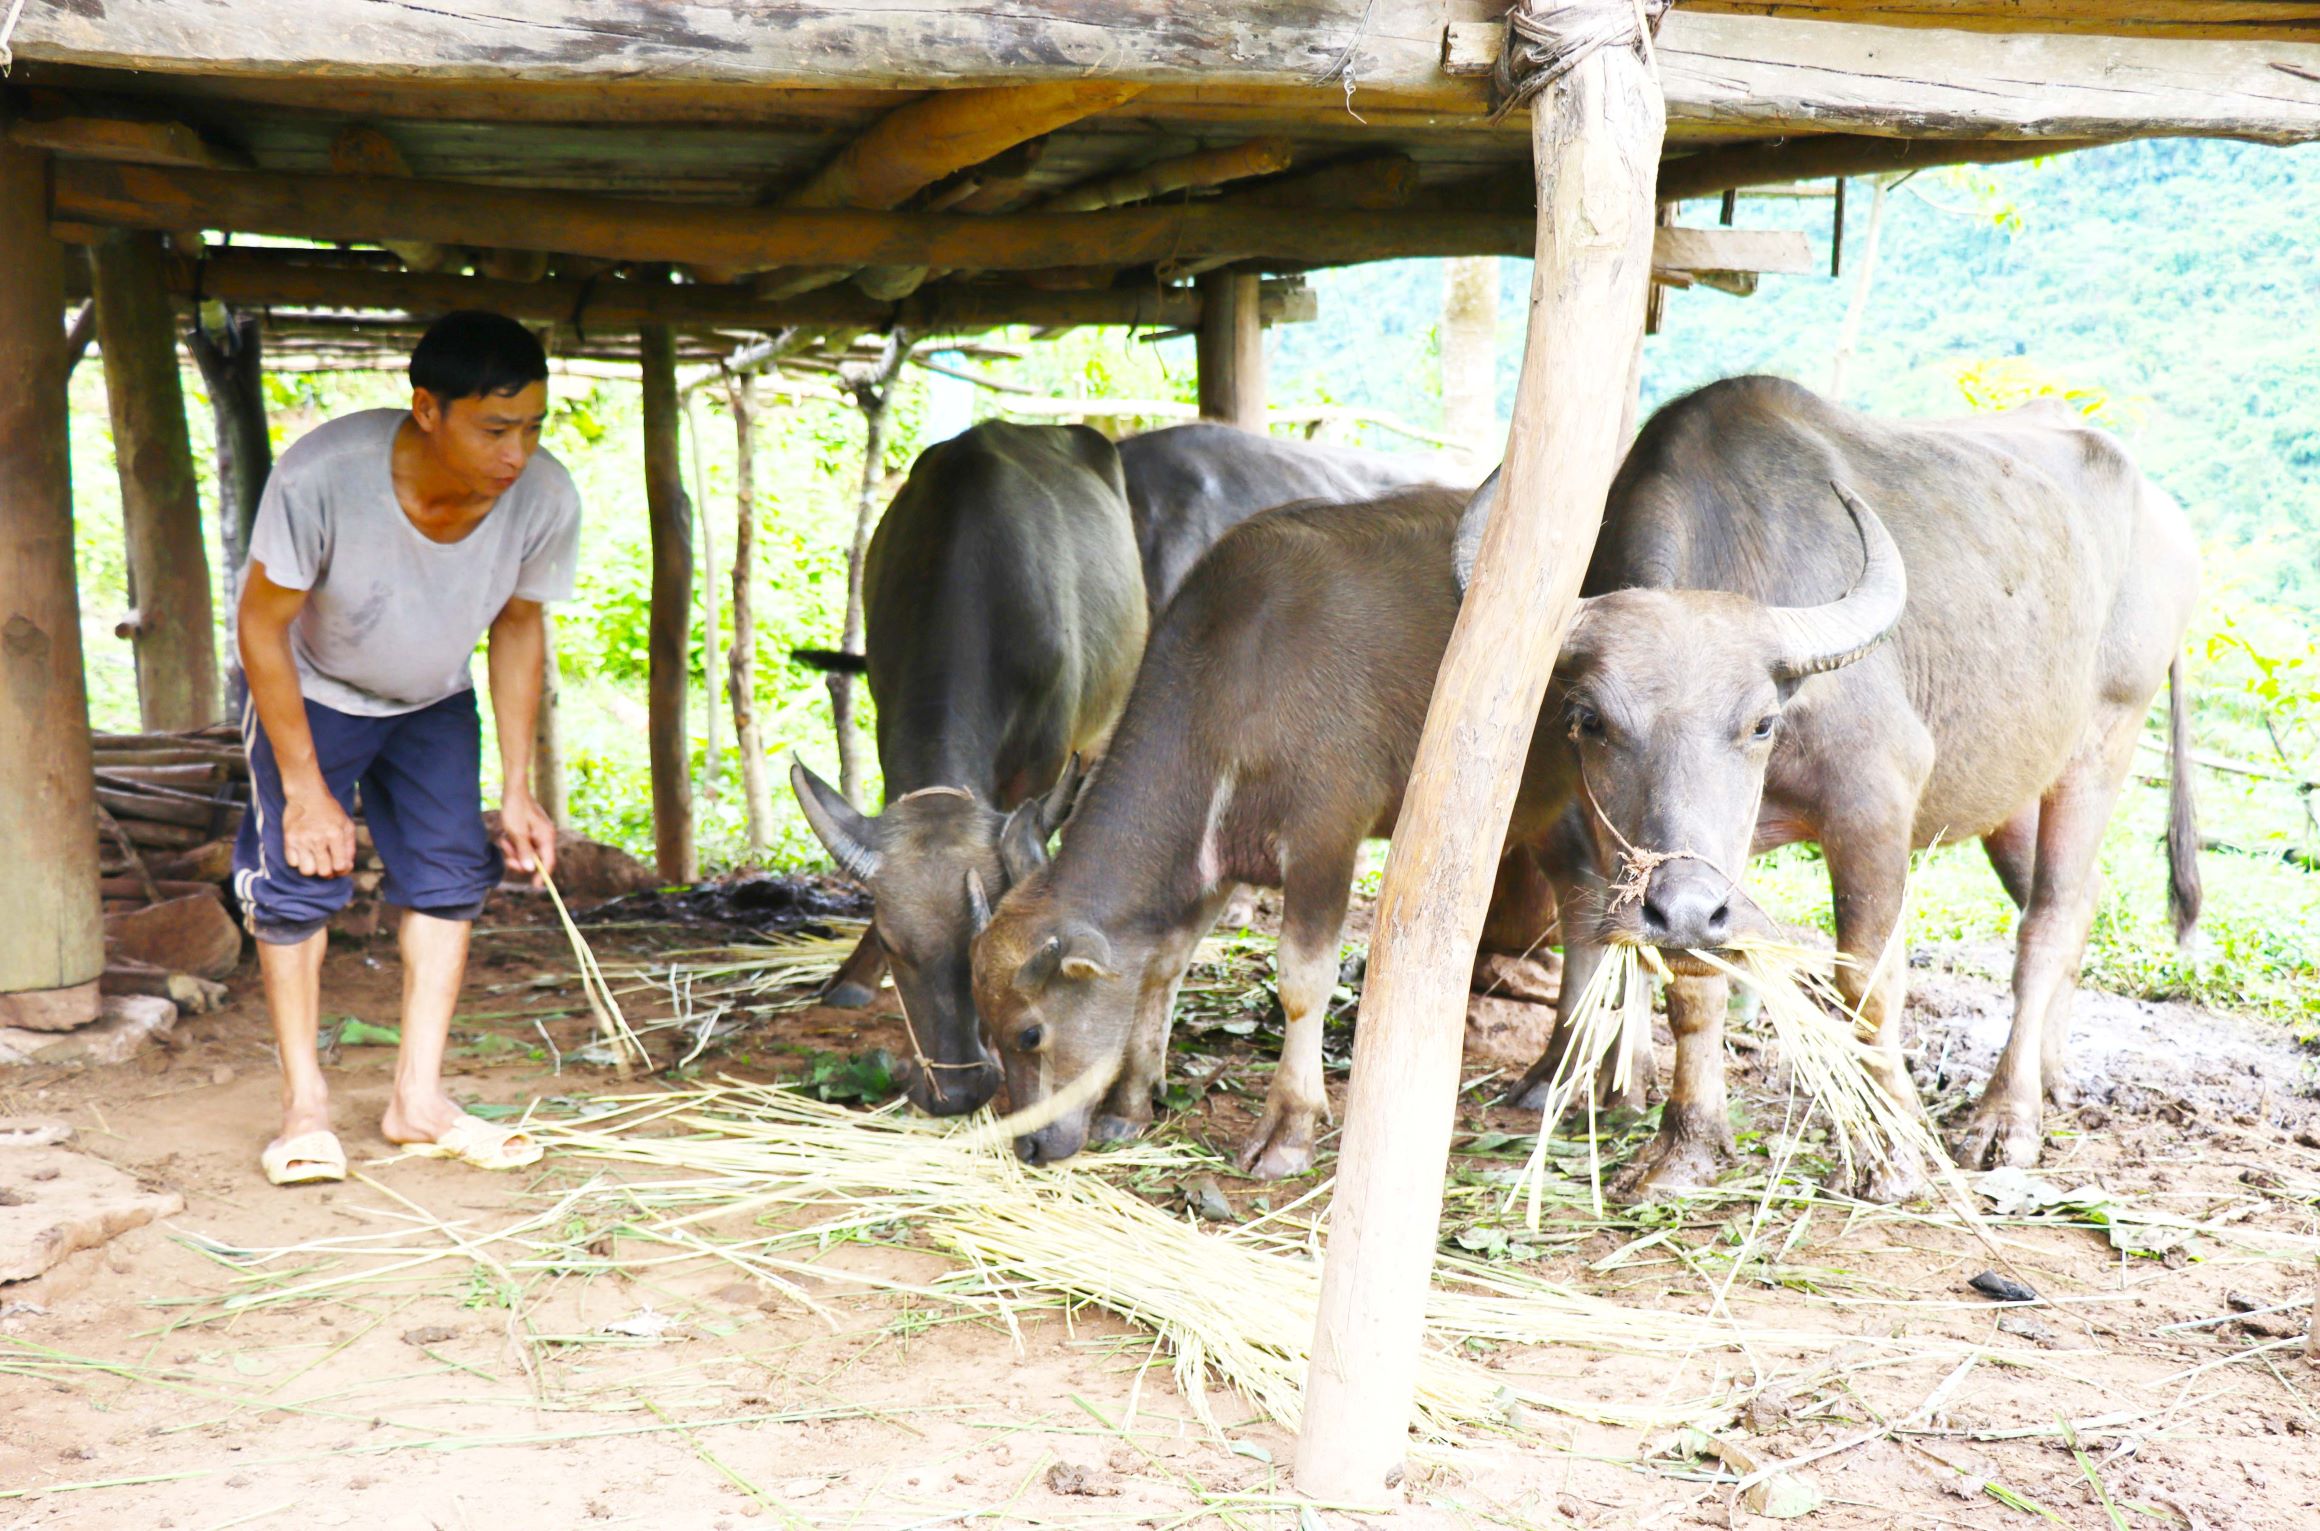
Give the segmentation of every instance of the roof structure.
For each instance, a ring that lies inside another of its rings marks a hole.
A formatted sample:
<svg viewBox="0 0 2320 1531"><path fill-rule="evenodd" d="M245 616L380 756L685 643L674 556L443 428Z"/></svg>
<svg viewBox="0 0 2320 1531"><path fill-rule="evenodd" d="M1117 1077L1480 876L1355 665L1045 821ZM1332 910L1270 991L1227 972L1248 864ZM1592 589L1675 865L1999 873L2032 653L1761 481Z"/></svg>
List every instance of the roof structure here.
<svg viewBox="0 0 2320 1531"><path fill-rule="evenodd" d="M575 341L659 317L698 334L811 327L969 331L997 324L1187 323L1199 305L1188 278L1222 268L1279 275L1382 257L1529 252L1533 236L1529 139L1521 112L1492 116L1488 80L1504 28L1494 0L1041 0L967 9L805 0L512 0L474 15L373 0L250 0L193 7L171 0L29 0L11 42L10 137L53 152L56 227L82 241L109 227L281 236L394 252L350 262L259 251L179 274L179 288L314 316L349 308L417 314L468 301L563 323ZM1714 0L1666 14L1656 44L1669 115L1662 197L1924 164L2010 158L2153 134L2220 134L2284 142L2320 137L2320 4L2294 0L2063 0L1733 5ZM1655 258L1665 272L1801 269L1802 249L1741 233L1668 231Z"/></svg>

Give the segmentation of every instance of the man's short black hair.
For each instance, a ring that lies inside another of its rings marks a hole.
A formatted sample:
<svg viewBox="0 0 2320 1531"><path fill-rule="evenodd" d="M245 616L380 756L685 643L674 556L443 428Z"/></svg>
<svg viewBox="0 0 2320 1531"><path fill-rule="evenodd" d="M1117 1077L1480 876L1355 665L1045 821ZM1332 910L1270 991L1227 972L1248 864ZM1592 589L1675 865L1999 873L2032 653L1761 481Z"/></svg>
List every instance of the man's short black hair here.
<svg viewBox="0 0 2320 1531"><path fill-rule="evenodd" d="M485 310L459 310L444 315L429 326L411 355L408 378L415 388L424 388L446 404L462 398L512 394L548 377L547 357L538 339L526 327L505 315Z"/></svg>

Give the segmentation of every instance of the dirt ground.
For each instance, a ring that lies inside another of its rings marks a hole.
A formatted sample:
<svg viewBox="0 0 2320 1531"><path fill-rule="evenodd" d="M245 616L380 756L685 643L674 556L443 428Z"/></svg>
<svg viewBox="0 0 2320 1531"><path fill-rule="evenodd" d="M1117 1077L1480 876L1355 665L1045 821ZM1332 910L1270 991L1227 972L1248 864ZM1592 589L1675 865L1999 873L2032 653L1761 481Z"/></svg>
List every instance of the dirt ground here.
<svg viewBox="0 0 2320 1531"><path fill-rule="evenodd" d="M0 1114L67 1120L80 1148L184 1197L186 1211L0 1292L0 1527L343 1526L513 1531L536 1527L831 1527L1396 1524L1621 1527L1745 1526L1764 1519L1734 1491L1738 1473L1786 1462L1819 1502L1804 1523L1826 1528L2175 1527L2287 1531L2320 1525L2320 1368L2303 1355L2320 1245L2320 1115L2313 1058L2272 1027L2185 1007L2082 994L2072 1035L2085 1105L2051 1115L2043 1185L2099 1189L2142 1252L2124 1252L2083 1212L1996 1219L1997 1256L1949 1216L1765 1188L1783 1100L1765 1049L1741 1032L1732 1053L1745 1162L1720 1194L1595 1218L1575 1191L1535 1235L1489 1212L1537 1123L1490 1105L1492 1065L1473 1063L1447 1235L1619 1303L1723 1317L1731 1340L1675 1362L1571 1346L1489 1350L1483 1362L1542 1391L1624 1406L1737 1396L1698 1420L1725 1447L1543 1412L1410 1472L1383 1515L1297 1508L1285 1493L1290 1434L1226 1409L1221 1437L1197 1423L1141 1329L1091 1309L1006 1327L847 1283L849 1270L917 1280L944 1264L907 1240L833 1247L817 1297L842 1318L834 1326L708 1260L541 1281L513 1310L474 1265L448 1259L319 1299L221 1311L241 1273L202 1247L254 1251L406 1226L414 1249L502 1223L599 1168L558 1160L509 1178L391 1154L376 1132L392 1049L341 1045L332 1063L339 1129L363 1177L336 1187L272 1190L256 1167L275 1109L275 1068L253 972L245 966L228 1011L182 1024L174 1047L117 1069L20 1069L0 1078ZM522 900L502 900L480 934L454 1060L453 1093L486 1104L609 1093L606 1072L547 1054L533 1021L567 1054L587 1036L561 935ZM1196 985L1170 1069L1182 1097L1165 1130L1231 1149L1263 1091L1264 997L1244 964ZM1978 1090L2006 1025L2003 950L1948 951L1913 974L1913 1063L1937 1112ZM894 1022L805 1008L737 1033L704 1062L755 1078L797 1075L815 1055L902 1044ZM399 974L390 938L333 948L323 1013L393 1025ZM595 938L607 963L701 940L697 930L616 928ZM2001 1309L1966 1284L1999 1263L2044 1301ZM1223 1177L1222 1192L1240 1210L1281 1191ZM1753 1338L1778 1330L1856 1338L1792 1346ZM326 1249L271 1269L332 1269ZM1632 1123L1607 1146L1631 1150L1647 1126Z"/></svg>

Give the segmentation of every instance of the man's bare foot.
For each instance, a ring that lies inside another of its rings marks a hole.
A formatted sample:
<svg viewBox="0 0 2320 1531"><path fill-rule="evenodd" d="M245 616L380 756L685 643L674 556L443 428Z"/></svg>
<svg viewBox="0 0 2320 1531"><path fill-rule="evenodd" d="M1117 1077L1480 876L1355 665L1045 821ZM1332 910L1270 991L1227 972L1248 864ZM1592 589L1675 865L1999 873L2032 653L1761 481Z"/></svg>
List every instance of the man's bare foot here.
<svg viewBox="0 0 2320 1531"><path fill-rule="evenodd" d="M465 1114L445 1093L438 1089L430 1094L411 1097L398 1093L390 1101L381 1119L381 1134L388 1142L399 1145L434 1142Z"/></svg>

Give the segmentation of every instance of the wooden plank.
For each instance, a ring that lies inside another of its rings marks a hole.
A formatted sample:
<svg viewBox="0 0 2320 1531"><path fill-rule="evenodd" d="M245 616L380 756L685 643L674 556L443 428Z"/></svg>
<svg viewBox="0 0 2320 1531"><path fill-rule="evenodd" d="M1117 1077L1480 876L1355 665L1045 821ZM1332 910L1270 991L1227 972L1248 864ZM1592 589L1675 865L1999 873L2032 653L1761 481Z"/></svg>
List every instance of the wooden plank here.
<svg viewBox="0 0 2320 1531"><path fill-rule="evenodd" d="M575 316L590 335L628 335L648 321L683 327L770 331L798 324L885 329L898 322L917 334L943 334L1017 324L1039 326L1117 325L1183 327L1198 323L1200 300L1191 287L1156 288L1148 284L1091 292L1046 292L1015 285L955 284L928 289L899 304L881 304L845 289L825 290L778 302L759 299L745 286L715 287L607 279L588 284L553 280L525 283L334 264L321 252L230 249L209 257L199 276L203 294L241 308L294 307L385 311L424 319L462 307L490 308L527 321L554 323L571 334ZM1266 323L1297 322L1315 317L1311 289L1266 285L1261 302ZM171 287L180 298L191 297L197 277L191 261L172 262Z"/></svg>
<svg viewBox="0 0 2320 1531"><path fill-rule="evenodd" d="M1661 161L1657 193L1663 201L1677 201L1737 188L1782 185L1803 181L1961 164L2001 163L2097 147L2105 140L1999 139L1986 140L1904 139L1852 134L1828 134L1708 150Z"/></svg>
<svg viewBox="0 0 2320 1531"><path fill-rule="evenodd" d="M151 164L220 169L249 168L247 156L206 141L195 129L181 122L80 116L21 119L7 124L7 138L25 147L46 149L61 155Z"/></svg>
<svg viewBox="0 0 2320 1531"><path fill-rule="evenodd" d="M2320 5L2310 0L1685 0L1694 13L1719 13L1867 23L1895 27L1932 27L2011 32L2073 33L2308 42L2320 24Z"/></svg>
<svg viewBox="0 0 2320 1531"><path fill-rule="evenodd" d="M94 298L122 499L126 561L138 615L132 636L142 727L151 731L193 730L222 718L209 576L163 249L158 234L117 233L92 249Z"/></svg>
<svg viewBox="0 0 2320 1531"><path fill-rule="evenodd" d="M1037 204L1038 211L1055 213L1093 211L1145 201L1182 190L1211 187L1246 178L1276 174L1289 168L1293 158L1293 147L1284 139L1272 137L1176 156L1065 189Z"/></svg>
<svg viewBox="0 0 2320 1531"><path fill-rule="evenodd" d="M1525 352L1501 480L1501 493L1436 681L1376 907L1369 972L1362 1000L1295 1469L1296 1488L1320 1502L1370 1504L1385 1497L1406 1449L1456 1099L1466 993L1502 844L1553 663L1576 604L1619 453L1626 364L1640 342L1664 117L1656 81L1634 50L1604 46L1542 92L1533 110L1539 233Z"/></svg>
<svg viewBox="0 0 2320 1531"><path fill-rule="evenodd" d="M667 325L645 325L640 336L646 495L652 553L652 582L648 634L648 736L658 875L667 883L689 883L697 877L686 703L692 599L692 507L684 486L680 454L682 411L676 386L674 339Z"/></svg>
<svg viewBox="0 0 2320 1531"><path fill-rule="evenodd" d="M1304 82L1342 94L1341 74L1383 89L1435 76L1442 20L1486 18L1490 0L1282 0L1256 7L1233 0L1019 0L1003 6L933 6L902 0L502 0L481 11L412 6L395 0L237 0L231 5L189 7L180 0L108 0L101 6L35 5L24 14L12 44L19 58L117 69L248 76L343 75L382 79L425 75L447 80L627 80L639 77L761 85L928 88L1109 78L1127 81Z"/></svg>
<svg viewBox="0 0 2320 1531"><path fill-rule="evenodd" d="M1262 434L1266 421L1266 384L1263 333L1259 308L1259 277L1253 273L1217 272L1198 278L1204 308L1196 339L1199 405L1202 418L1224 422Z"/></svg>
<svg viewBox="0 0 2320 1531"><path fill-rule="evenodd" d="M1809 239L1801 231L1667 226L1656 229L1651 259L1655 269L1681 271L1742 271L1779 274L1805 274L1816 268Z"/></svg>
<svg viewBox="0 0 2320 1531"><path fill-rule="evenodd" d="M1524 214L1435 212L1402 218L1379 212L1195 205L1123 208L1094 213L969 216L845 210L736 209L380 178L168 170L91 161L57 166L53 213L65 221L165 230L192 226L324 240L423 240L446 244L497 245L624 261L683 262L742 269L789 265L919 265L965 270L1028 270L1061 266L1140 265L1162 260L1269 258L1316 265L1441 255L1526 253L1530 220Z"/></svg>
<svg viewBox="0 0 2320 1531"><path fill-rule="evenodd" d="M0 865L10 869L12 906L0 925L0 994L54 994L53 999L24 998L20 1004L71 1024L93 1018L103 957L91 751L76 583L68 452L62 249L45 233L46 155L0 141L0 354L9 358L10 385L0 388L0 805Z"/></svg>

